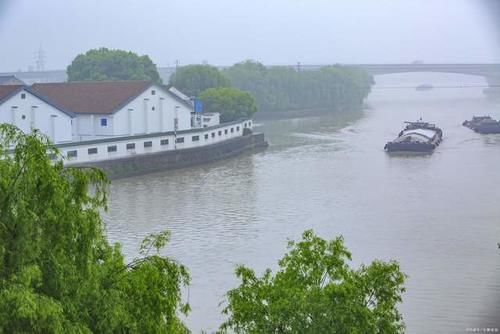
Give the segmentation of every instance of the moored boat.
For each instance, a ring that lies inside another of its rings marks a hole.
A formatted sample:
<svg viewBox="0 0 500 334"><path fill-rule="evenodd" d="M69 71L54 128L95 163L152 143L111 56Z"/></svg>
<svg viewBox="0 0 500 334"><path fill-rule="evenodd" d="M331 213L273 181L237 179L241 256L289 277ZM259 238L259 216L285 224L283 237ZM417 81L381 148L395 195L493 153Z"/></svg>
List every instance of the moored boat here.
<svg viewBox="0 0 500 334"><path fill-rule="evenodd" d="M463 122L463 125L479 133L483 134L500 133L500 122L496 120L489 116L473 116L472 120L467 120Z"/></svg>
<svg viewBox="0 0 500 334"><path fill-rule="evenodd" d="M421 121L414 122L405 122L406 124L405 128L401 131L396 139L387 143L384 148L387 152L431 152L441 143L443 134L441 129L430 123Z"/></svg>
<svg viewBox="0 0 500 334"><path fill-rule="evenodd" d="M435 87L431 84L422 84L416 87L417 92L418 91L426 91L431 90Z"/></svg>

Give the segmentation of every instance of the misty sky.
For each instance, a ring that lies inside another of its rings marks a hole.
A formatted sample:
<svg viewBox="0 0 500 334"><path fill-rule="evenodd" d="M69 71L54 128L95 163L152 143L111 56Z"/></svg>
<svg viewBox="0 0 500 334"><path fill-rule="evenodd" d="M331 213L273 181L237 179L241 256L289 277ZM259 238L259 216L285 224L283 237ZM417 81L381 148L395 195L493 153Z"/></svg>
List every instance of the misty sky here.
<svg viewBox="0 0 500 334"><path fill-rule="evenodd" d="M65 69L76 55L89 49L103 46L131 50L140 54L148 54L158 66L172 66L178 58L181 64L208 62L215 65L229 65L245 59L255 59L268 64L294 64L299 61L306 64L349 63L407 63L417 59L426 62L500 62L500 47L492 18L483 2L474 0L364 0L209 0L42 0L0 0L0 72L23 70L35 65L35 53L41 45L46 54L46 69Z"/></svg>

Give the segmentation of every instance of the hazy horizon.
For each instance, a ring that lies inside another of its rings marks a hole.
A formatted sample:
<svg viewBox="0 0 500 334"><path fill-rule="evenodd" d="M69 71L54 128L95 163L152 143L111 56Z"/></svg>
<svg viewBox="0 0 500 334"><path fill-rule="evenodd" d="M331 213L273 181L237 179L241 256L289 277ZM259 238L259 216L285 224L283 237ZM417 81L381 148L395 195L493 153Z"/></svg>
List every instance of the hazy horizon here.
<svg viewBox="0 0 500 334"><path fill-rule="evenodd" d="M65 69L77 55L93 48L104 47L129 50L141 55L148 54L158 67L174 66L177 59L181 65L203 62L223 66L247 59L254 59L270 65L291 64L372 63L408 63L419 60L429 63L500 63L500 45L497 41L498 32L491 14L495 2L462 0L396 2L387 0L377 2L360 0L338 3L322 0L301 1L297 0L276 0L272 2L262 0L234 5L230 0L215 0L210 2L188 1L168 3L151 0L128 3L119 0L74 2L55 0L42 2L30 0L0 0L0 39L3 49L0 55L0 72L27 71L30 66L36 69L35 54L41 45L45 53L45 70Z"/></svg>

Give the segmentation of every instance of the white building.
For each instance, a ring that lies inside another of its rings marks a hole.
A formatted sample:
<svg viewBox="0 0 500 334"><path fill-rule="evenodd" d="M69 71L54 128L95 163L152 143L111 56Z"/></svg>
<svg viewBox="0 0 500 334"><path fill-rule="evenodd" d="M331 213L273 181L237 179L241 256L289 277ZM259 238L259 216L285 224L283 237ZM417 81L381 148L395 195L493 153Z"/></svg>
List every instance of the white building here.
<svg viewBox="0 0 500 334"><path fill-rule="evenodd" d="M181 131L191 129L191 119L192 107L190 103L170 91L170 87L165 87L145 81L85 81L81 82L57 83L45 83L35 84L30 88L35 93L65 110L70 111L77 116L73 124L73 140L81 140L120 136L126 136L173 131Z"/></svg>
<svg viewBox="0 0 500 334"><path fill-rule="evenodd" d="M28 87L21 85L0 85L0 123L7 123L15 125L23 131L27 133L36 128L49 137L53 142L58 143L70 142L73 136L72 129L76 115L69 111L59 107L53 104L32 90Z"/></svg>

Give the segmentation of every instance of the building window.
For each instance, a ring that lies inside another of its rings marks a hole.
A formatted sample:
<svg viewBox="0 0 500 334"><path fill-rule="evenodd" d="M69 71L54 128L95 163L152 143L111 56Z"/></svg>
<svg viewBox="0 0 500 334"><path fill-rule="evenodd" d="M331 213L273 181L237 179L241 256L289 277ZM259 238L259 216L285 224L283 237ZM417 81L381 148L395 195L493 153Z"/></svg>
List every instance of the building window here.
<svg viewBox="0 0 500 334"><path fill-rule="evenodd" d="M248 122L248 125L251 126L253 124L250 122Z"/></svg>
<svg viewBox="0 0 500 334"><path fill-rule="evenodd" d="M207 134L204 135L205 140L207 140L209 137L209 135Z"/></svg>
<svg viewBox="0 0 500 334"><path fill-rule="evenodd" d="M76 158L77 156L77 150L73 150L71 151L67 151L67 158Z"/></svg>
<svg viewBox="0 0 500 334"><path fill-rule="evenodd" d="M232 128L230 129L231 133L234 133L234 128Z"/></svg>
<svg viewBox="0 0 500 334"><path fill-rule="evenodd" d="M117 152L117 146L115 145L111 146L108 146L107 148L107 152Z"/></svg>
<svg viewBox="0 0 500 334"><path fill-rule="evenodd" d="M192 141L194 142L195 141L199 141L199 136L198 135L196 136L192 136Z"/></svg>
<svg viewBox="0 0 500 334"><path fill-rule="evenodd" d="M246 128L247 127L247 123L245 122L244 124L244 128Z"/></svg>
<svg viewBox="0 0 500 334"><path fill-rule="evenodd" d="M21 117L22 120L25 120L26 119L26 115L23 114Z"/></svg>
<svg viewBox="0 0 500 334"><path fill-rule="evenodd" d="M156 94L155 90L151 90L151 95L155 95Z"/></svg>
<svg viewBox="0 0 500 334"><path fill-rule="evenodd" d="M88 152L89 155L96 154L98 153L98 149L96 148L90 148L89 147Z"/></svg>
<svg viewBox="0 0 500 334"><path fill-rule="evenodd" d="M57 158L57 154L51 153L49 155L48 153L48 158L51 160L56 160Z"/></svg>
<svg viewBox="0 0 500 334"><path fill-rule="evenodd" d="M203 118L203 122L210 122L211 119L209 118Z"/></svg>
<svg viewBox="0 0 500 334"><path fill-rule="evenodd" d="M169 144L169 140L167 139L163 139L161 140L160 141L160 145L168 145Z"/></svg>
<svg viewBox="0 0 500 334"><path fill-rule="evenodd" d="M24 93L21 94L21 99L25 99L26 98L26 94Z"/></svg>
<svg viewBox="0 0 500 334"><path fill-rule="evenodd" d="M180 138L176 138L176 143L184 143L184 138L182 137L178 137Z"/></svg>
<svg viewBox="0 0 500 334"><path fill-rule="evenodd" d="M225 129L224 132L224 134L228 134L228 129Z"/></svg>
<svg viewBox="0 0 500 334"><path fill-rule="evenodd" d="M107 118L101 118L100 121L102 127L106 127L107 125Z"/></svg>
<svg viewBox="0 0 500 334"><path fill-rule="evenodd" d="M215 136L215 132L212 132L211 135L212 138L216 137Z"/></svg>
<svg viewBox="0 0 500 334"><path fill-rule="evenodd" d="M148 141L144 142L144 148L151 148L152 146L152 141Z"/></svg>
<svg viewBox="0 0 500 334"><path fill-rule="evenodd" d="M155 107L153 105L151 109L153 112L155 109Z"/></svg>
<svg viewBox="0 0 500 334"><path fill-rule="evenodd" d="M126 149L129 150L134 150L135 148L135 143L129 143L127 144L126 145Z"/></svg>
<svg viewBox="0 0 500 334"><path fill-rule="evenodd" d="M218 131L218 135L221 136L222 135L222 131Z"/></svg>
<svg viewBox="0 0 500 334"><path fill-rule="evenodd" d="M238 125L236 128L237 133L238 132L240 131L240 127Z"/></svg>

